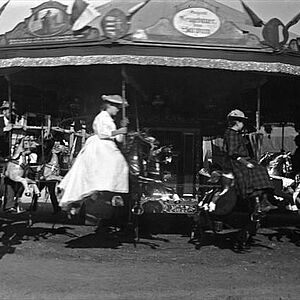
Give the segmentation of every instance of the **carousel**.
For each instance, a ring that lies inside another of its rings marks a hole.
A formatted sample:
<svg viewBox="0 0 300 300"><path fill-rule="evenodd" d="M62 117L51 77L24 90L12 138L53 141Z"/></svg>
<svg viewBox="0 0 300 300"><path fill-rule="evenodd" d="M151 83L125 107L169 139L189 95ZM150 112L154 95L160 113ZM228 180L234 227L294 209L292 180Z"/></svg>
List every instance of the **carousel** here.
<svg viewBox="0 0 300 300"><path fill-rule="evenodd" d="M253 125L249 130L251 142L257 158L264 154L263 137L269 135L265 129L271 127L275 133L276 124L291 124L294 129L292 136L296 135L298 128L300 59L297 35L292 32L293 27L298 21L298 16L291 16L291 21L285 24L275 17L269 20L261 20L243 1L242 12L215 1L148 1L93 1L93 5L83 0L63 1L43 1L38 5L28 2L25 7L16 8L9 2L2 6L0 20L7 29L0 36L1 97L8 101L11 113L15 102L18 108L19 119L9 132L11 158L15 158L16 141L23 139L30 149L35 141L41 151L29 164L28 187L23 185L24 192L18 202L33 206L37 199L48 198L54 187L67 172L89 136L93 133L91 123L97 112L98 100L101 94L119 94L130 103L129 108L123 107L122 116L130 119L128 141L122 146L124 153L128 154L132 174L137 177L138 191L131 206L132 212L138 215L143 213L156 214L193 215L197 210L203 181L199 172L208 161L217 156L215 141L223 134L226 114L232 109L239 108L248 114ZM23 15L8 28L7 21L13 10ZM49 168L52 185L47 187L46 167L51 161L57 164ZM294 151L292 143L286 150L286 135L277 151ZM133 148L140 155L137 165L131 162ZM46 186L41 194L32 188L36 184ZM20 176L23 182L27 175L23 172ZM46 161L50 152L55 156Z"/></svg>

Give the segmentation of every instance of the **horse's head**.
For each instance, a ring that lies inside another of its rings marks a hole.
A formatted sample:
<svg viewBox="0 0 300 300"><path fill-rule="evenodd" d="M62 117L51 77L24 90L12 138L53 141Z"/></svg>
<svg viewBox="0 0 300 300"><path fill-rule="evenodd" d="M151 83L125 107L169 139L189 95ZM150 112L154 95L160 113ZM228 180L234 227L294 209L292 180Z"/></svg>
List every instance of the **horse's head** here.
<svg viewBox="0 0 300 300"><path fill-rule="evenodd" d="M152 162L159 163L171 161L172 153L172 146L164 146L159 148L159 141L147 132L143 131L138 132L132 132L128 134L127 139L127 148L124 152L130 167L130 171L132 175L140 175L144 172L147 173L151 173L150 168L152 171L154 164L157 170L157 165Z"/></svg>
<svg viewBox="0 0 300 300"><path fill-rule="evenodd" d="M267 152L263 154L259 160L259 164L260 164L267 167L272 160L279 154L276 153Z"/></svg>
<svg viewBox="0 0 300 300"><path fill-rule="evenodd" d="M25 145L26 143L26 147L24 144L24 148L28 147L29 150L32 151L36 149L39 145L38 141L32 136L30 136L26 138L25 136L24 143Z"/></svg>
<svg viewBox="0 0 300 300"><path fill-rule="evenodd" d="M67 146L61 144L60 141L55 141L55 142L52 148L52 153L58 154L60 153L64 153L62 154L68 153L68 147L65 147Z"/></svg>
<svg viewBox="0 0 300 300"><path fill-rule="evenodd" d="M36 149L39 145L39 144L35 139L33 136L27 136L29 135L22 137L23 138L19 139L14 148L14 154L29 154Z"/></svg>
<svg viewBox="0 0 300 300"><path fill-rule="evenodd" d="M265 160L266 164L265 165L267 168L270 175L282 176L286 176L286 177L290 174L292 169L291 158L291 154L292 153L289 152L285 153L272 153L268 155L268 159Z"/></svg>
<svg viewBox="0 0 300 300"><path fill-rule="evenodd" d="M169 146L163 146L152 151L150 159L153 159L158 162L168 164L166 163L170 163L174 154L173 151L173 146L171 145L167 145Z"/></svg>

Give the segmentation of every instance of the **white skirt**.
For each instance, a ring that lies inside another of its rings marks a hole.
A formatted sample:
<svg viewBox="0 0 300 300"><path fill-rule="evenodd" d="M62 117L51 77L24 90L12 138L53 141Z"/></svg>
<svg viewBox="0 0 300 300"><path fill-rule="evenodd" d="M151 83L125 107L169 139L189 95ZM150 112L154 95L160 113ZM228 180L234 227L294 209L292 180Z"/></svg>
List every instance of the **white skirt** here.
<svg viewBox="0 0 300 300"><path fill-rule="evenodd" d="M81 150L75 160L74 163L69 171L57 187L63 190L62 196L59 202L60 206L65 207L69 204L80 200L96 191L109 191L119 193L128 193L129 178L129 169L126 160L113 140L102 140L96 135L89 137L85 145Z"/></svg>

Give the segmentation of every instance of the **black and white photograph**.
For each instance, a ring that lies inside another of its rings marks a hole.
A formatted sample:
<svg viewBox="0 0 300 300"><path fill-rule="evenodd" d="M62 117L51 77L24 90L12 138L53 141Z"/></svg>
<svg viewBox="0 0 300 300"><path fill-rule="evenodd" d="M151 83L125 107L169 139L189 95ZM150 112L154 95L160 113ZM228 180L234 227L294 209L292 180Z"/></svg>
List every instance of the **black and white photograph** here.
<svg viewBox="0 0 300 300"><path fill-rule="evenodd" d="M300 0L0 0L0 299L7 300L295 300L300 299Z"/></svg>

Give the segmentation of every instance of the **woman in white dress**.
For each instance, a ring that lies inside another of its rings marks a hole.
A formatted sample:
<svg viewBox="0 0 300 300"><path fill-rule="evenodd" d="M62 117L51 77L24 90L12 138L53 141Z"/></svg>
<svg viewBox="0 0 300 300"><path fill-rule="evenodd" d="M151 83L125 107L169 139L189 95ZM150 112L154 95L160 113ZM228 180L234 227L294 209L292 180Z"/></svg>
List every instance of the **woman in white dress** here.
<svg viewBox="0 0 300 300"><path fill-rule="evenodd" d="M88 138L84 146L81 150L76 158L74 163L69 171L57 187L61 192L60 202L59 204L63 209L68 207L69 204L79 201L95 192L104 191L119 193L128 193L129 178L129 171L127 163L124 157L116 145L115 140L121 142L123 137L127 132L127 127L122 127L117 129L114 121L112 117L116 115L120 110L123 100L119 95L112 95L106 96L102 96L103 103L101 112L95 118L93 122L93 127L94 135Z"/></svg>

